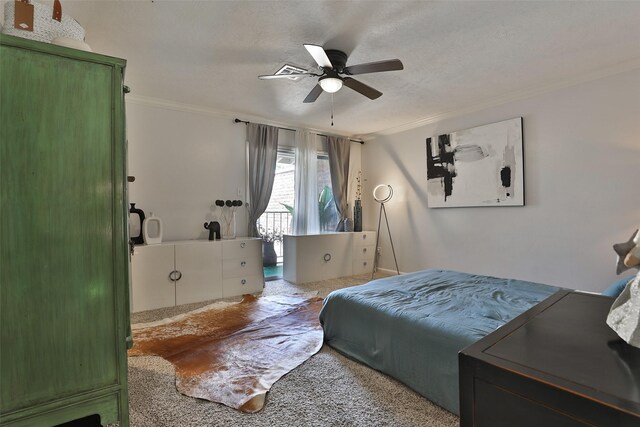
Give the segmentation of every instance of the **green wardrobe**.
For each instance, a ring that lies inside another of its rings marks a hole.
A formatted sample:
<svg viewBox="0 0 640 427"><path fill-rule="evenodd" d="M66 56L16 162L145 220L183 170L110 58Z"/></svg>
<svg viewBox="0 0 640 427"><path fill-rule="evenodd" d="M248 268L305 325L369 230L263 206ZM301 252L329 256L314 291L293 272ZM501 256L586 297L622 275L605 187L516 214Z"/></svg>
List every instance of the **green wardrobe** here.
<svg viewBox="0 0 640 427"><path fill-rule="evenodd" d="M126 180L126 154L123 83L124 60L28 40L2 35L0 41L0 324L0 426L51 426L97 414L102 424L118 422L128 427L127 372L126 352L129 323L128 282L129 261L127 235Z"/></svg>

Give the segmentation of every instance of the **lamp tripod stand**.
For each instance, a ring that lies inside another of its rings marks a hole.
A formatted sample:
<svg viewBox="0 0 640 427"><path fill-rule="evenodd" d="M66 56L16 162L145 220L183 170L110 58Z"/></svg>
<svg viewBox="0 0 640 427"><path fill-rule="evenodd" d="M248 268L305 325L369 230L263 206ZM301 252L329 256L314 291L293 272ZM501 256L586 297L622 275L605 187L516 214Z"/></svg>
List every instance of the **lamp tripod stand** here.
<svg viewBox="0 0 640 427"><path fill-rule="evenodd" d="M380 203L379 218L377 230L374 261L371 278L372 280L378 265L378 245L380 236L381 222L382 216L384 212L386 226L389 237L397 273L399 276L400 274L389 224L385 204L387 202L393 197L393 188L389 185L378 185L373 192L373 196L376 202Z"/></svg>

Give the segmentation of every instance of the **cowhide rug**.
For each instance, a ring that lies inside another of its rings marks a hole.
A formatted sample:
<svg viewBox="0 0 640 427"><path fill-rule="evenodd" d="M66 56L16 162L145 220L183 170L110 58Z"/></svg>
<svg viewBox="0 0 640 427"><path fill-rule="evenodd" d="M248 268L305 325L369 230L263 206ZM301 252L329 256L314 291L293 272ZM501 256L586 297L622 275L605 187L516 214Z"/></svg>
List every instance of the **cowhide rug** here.
<svg viewBox="0 0 640 427"><path fill-rule="evenodd" d="M244 412L257 412L264 406L266 393L275 382L319 351L323 342L323 333L318 317L322 302L321 298L290 295L279 295L259 297L245 295L241 303L230 303L218 309L213 305L163 321L133 326L134 347L129 351L129 356L161 356L176 367L176 389L185 395L221 403Z"/></svg>

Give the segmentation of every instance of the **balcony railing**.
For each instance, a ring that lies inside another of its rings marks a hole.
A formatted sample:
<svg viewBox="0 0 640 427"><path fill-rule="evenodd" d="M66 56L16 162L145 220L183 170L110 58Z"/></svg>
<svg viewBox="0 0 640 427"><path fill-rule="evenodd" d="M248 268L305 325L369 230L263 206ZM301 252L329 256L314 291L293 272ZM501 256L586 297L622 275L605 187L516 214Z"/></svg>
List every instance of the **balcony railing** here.
<svg viewBox="0 0 640 427"><path fill-rule="evenodd" d="M258 220L258 229L263 229L269 232L273 232L274 231L283 234L291 234L292 230L292 215L287 211L265 211ZM283 245L282 241L277 241L273 244L278 257L278 262L283 262Z"/></svg>

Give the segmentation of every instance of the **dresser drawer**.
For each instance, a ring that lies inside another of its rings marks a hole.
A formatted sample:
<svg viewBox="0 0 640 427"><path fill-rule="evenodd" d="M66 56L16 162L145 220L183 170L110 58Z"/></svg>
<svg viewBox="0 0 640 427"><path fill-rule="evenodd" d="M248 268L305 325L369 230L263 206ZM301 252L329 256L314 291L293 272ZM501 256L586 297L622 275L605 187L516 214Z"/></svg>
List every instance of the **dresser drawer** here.
<svg viewBox="0 0 640 427"><path fill-rule="evenodd" d="M373 261L374 256L375 252L375 244L365 246L358 246L354 248L353 257L354 255L354 261L359 260L366 260Z"/></svg>
<svg viewBox="0 0 640 427"><path fill-rule="evenodd" d="M353 232L353 245L355 249L358 246L362 246L375 245L376 233L372 231L365 231L361 232Z"/></svg>
<svg viewBox="0 0 640 427"><path fill-rule="evenodd" d="M353 275L358 275L371 273L373 268L373 261L371 260L354 260L353 263Z"/></svg>
<svg viewBox="0 0 640 427"><path fill-rule="evenodd" d="M261 240L257 239L245 240L246 239L238 240L227 240L222 242L223 246L223 260L232 259L246 259L252 257L261 257Z"/></svg>
<svg viewBox="0 0 640 427"><path fill-rule="evenodd" d="M229 278L233 278L247 276L256 276L260 275L262 267L262 262L254 257L245 257L247 258L228 259L224 259L222 264L223 266L223 270L222 275L224 279Z"/></svg>
<svg viewBox="0 0 640 427"><path fill-rule="evenodd" d="M242 277L226 279L223 280L223 297L228 297L251 293L261 292L264 286L264 282L262 276L245 276L247 277Z"/></svg>

